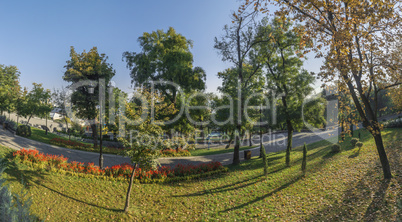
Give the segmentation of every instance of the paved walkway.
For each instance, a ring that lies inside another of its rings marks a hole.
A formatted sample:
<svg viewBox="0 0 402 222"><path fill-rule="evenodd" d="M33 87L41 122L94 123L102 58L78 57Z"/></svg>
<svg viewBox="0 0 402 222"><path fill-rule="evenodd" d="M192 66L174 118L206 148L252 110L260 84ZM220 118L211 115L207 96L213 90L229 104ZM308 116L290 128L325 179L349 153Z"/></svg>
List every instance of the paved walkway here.
<svg viewBox="0 0 402 222"><path fill-rule="evenodd" d="M0 128L0 145L6 146L16 150L23 148L33 149L35 148L41 152L55 155L59 155L61 154L69 159L69 161L90 162L99 163L99 154L97 153L74 150L46 144L14 135L8 131ZM218 161L225 165L232 164L233 152L221 154L204 156L161 158L159 160L162 165L168 165L173 166L179 163L185 164L190 163L194 164L213 161ZM294 133L293 138L293 147L301 146L305 143L308 144L325 139L331 142L336 142L338 130L336 127L325 131L319 130L315 132L306 132ZM286 149L287 135L286 133L280 133L278 134L267 134L263 135L263 143L267 153L281 151ZM104 154L104 166L111 166L127 162L131 162L129 158L110 154ZM256 147L251 149L252 153L252 156L259 156L259 138L255 138L255 142ZM241 160L243 160L244 152L240 151ZM385 119L393 118L398 115L392 115L394 116L384 117Z"/></svg>
<svg viewBox="0 0 402 222"><path fill-rule="evenodd" d="M22 137L14 135L10 132L0 128L0 145L6 146L16 150L23 148L36 149L41 152L56 155L62 155L66 157L71 161L88 162L94 162L96 165L99 161L99 154L97 153L83 151L64 148L39 142ZM204 156L181 157L163 158L158 159L162 165L168 165L173 166L179 163L185 164L189 163L194 164L213 161L218 161L225 165L232 164L233 153L228 153ZM275 134L267 135L267 134L263 136L264 145L266 149L267 153L280 151L286 149L286 138L285 134ZM331 131L324 131L316 135L312 133L295 133L293 141L294 146L302 145L305 142L310 143L331 137ZM127 162L131 162L129 158L111 154L104 154L104 166L111 166ZM259 148L257 143L255 148L250 149L253 157L259 155ZM244 153L242 150L240 153L241 160L244 160Z"/></svg>

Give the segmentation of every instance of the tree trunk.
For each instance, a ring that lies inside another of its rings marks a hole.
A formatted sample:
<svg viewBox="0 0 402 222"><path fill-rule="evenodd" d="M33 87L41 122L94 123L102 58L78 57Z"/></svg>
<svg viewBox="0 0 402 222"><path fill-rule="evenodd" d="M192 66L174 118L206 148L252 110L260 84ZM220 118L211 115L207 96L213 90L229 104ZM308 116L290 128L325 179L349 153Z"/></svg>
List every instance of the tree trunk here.
<svg viewBox="0 0 402 222"><path fill-rule="evenodd" d="M130 196L132 188L134 177L136 171L136 167L137 165L135 162L134 167L134 168L130 178L129 186L127 191L126 198L125 206L124 208L124 212L128 212L130 199Z"/></svg>
<svg viewBox="0 0 402 222"><path fill-rule="evenodd" d="M33 115L30 115L27 121L27 124L25 125L28 125L30 120L32 116Z"/></svg>
<svg viewBox="0 0 402 222"><path fill-rule="evenodd" d="M304 143L303 152L302 166L301 167L303 174L304 175L306 174L306 170L307 158L307 148L306 143Z"/></svg>
<svg viewBox="0 0 402 222"><path fill-rule="evenodd" d="M290 152L292 148L292 143L293 129L291 125L292 124L288 125L288 136L287 140L286 157L286 166L290 167Z"/></svg>
<svg viewBox="0 0 402 222"><path fill-rule="evenodd" d="M93 135L94 144L94 148L97 148L97 128L96 124L92 124L91 126Z"/></svg>
<svg viewBox="0 0 402 222"><path fill-rule="evenodd" d="M350 123L350 129L352 138L354 135L353 136L354 132L354 127L352 123Z"/></svg>
<svg viewBox="0 0 402 222"><path fill-rule="evenodd" d="M67 120L65 121L66 123L67 131L69 139L70 140L71 139L70 136L68 124Z"/></svg>
<svg viewBox="0 0 402 222"><path fill-rule="evenodd" d="M241 143L240 139L241 125L237 125L237 127L238 135L235 135L235 143L233 159L233 165L237 165L240 164L240 141Z"/></svg>
<svg viewBox="0 0 402 222"><path fill-rule="evenodd" d="M261 128L260 126L260 157L262 157L263 161L264 174L265 176L268 175L268 162L266 154L266 152L265 148L263 144L263 140Z"/></svg>
<svg viewBox="0 0 402 222"><path fill-rule="evenodd" d="M252 143L252 135L250 130L249 137L249 146L250 146L254 145Z"/></svg>
<svg viewBox="0 0 402 222"><path fill-rule="evenodd" d="M204 128L201 124L200 128L201 130L202 141L205 142L205 137Z"/></svg>
<svg viewBox="0 0 402 222"><path fill-rule="evenodd" d="M233 131L230 136L229 141L226 147L224 148L228 149L230 146L233 140Z"/></svg>
<svg viewBox="0 0 402 222"><path fill-rule="evenodd" d="M383 143L381 132L378 130L380 129L376 130L380 133L373 135L375 140L376 146L380 159L381 164L382 166L384 177L384 179L391 179L392 177L391 171L389 163L385 150Z"/></svg>

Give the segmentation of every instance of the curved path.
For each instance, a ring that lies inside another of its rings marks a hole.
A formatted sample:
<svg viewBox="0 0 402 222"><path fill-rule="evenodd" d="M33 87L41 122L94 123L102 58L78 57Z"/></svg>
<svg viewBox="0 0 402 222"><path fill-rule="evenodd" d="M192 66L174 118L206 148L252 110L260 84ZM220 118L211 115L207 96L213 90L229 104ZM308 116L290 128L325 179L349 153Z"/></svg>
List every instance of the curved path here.
<svg viewBox="0 0 402 222"><path fill-rule="evenodd" d="M69 149L43 143L14 135L8 131L0 128L0 145L6 146L16 150L23 148L33 149L35 148L41 152L56 155L62 155L66 157L71 161L90 162L99 163L99 154L97 153ZM159 160L162 165L168 165L173 166L179 163L185 164L189 163L194 164L213 161L218 161L225 165L232 164L233 152L228 153L203 156L182 157L160 158ZM337 128L332 128L324 131L320 130L313 132L296 132L293 136L293 147L301 146L305 143L307 144L326 139L331 142L336 142L338 130ZM285 150L287 141L285 133L280 133L276 134L263 134L263 143L267 153ZM104 154L104 166L111 166L127 162L131 162L129 158L111 154ZM252 152L252 156L259 156L259 139L258 137L253 140L255 147L250 149ZM242 161L245 153L240 150L240 157ZM386 117L382 117L386 119L397 117L397 115Z"/></svg>
<svg viewBox="0 0 402 222"><path fill-rule="evenodd" d="M43 143L15 135L8 131L0 128L0 145L6 146L16 150L23 148L32 149L36 149L40 152L56 155L62 155L66 157L71 161L88 162L94 162L96 165L99 161L99 155L98 153L69 149ZM181 157L168 157L160 158L159 161L162 165L168 165L173 166L179 163L185 164L189 163L194 164L213 161L218 161L225 165L232 164L233 152L220 154L203 156ZM272 135L265 134L263 137L264 145L267 152L275 152L283 150L286 148L286 136L283 134L270 134ZM333 136L331 131L321 131L316 135L313 133L295 133L293 141L294 146L302 145L304 142L309 143L315 142ZM131 162L129 158L111 154L104 154L104 166L111 166L127 162ZM252 156L256 156L259 155L259 146L258 148L259 138L254 139L255 148L251 148ZM240 151L241 160L243 160L244 152Z"/></svg>

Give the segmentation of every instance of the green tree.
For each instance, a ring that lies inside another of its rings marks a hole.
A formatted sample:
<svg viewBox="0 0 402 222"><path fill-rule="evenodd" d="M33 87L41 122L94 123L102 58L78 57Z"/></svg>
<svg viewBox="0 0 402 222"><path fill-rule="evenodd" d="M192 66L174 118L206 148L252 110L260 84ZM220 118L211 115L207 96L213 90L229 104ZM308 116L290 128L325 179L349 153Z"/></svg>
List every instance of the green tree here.
<svg viewBox="0 0 402 222"><path fill-rule="evenodd" d="M67 116L66 106L65 104L67 101L67 95L66 91L64 87L60 88L62 89L54 89L52 95L52 101L55 106L60 109L60 112L62 116L62 118L61 120L66 124L67 132L70 141L70 135L69 124L71 123L71 119Z"/></svg>
<svg viewBox="0 0 402 222"><path fill-rule="evenodd" d="M254 58L250 55L254 46L260 43L255 27L256 27L252 17L246 14L237 15L233 14L233 22L232 26L224 26L224 34L220 39L216 38L214 48L218 50L218 52L221 56L223 61L233 62L234 68L221 74L217 74L223 77L223 75L230 75L232 80L229 82L233 82L236 84L225 84L229 87L226 90L230 91L229 95L236 95L234 98L234 104L236 108L234 124L235 123L237 133L241 135L245 132L244 127L248 122L245 117L245 93L250 91L250 80L255 77L260 73L260 66L254 62ZM233 164L240 164L240 136L235 136L236 140L235 144L233 160ZM245 70L245 66L247 66L247 73ZM251 92L256 92L253 89Z"/></svg>
<svg viewBox="0 0 402 222"><path fill-rule="evenodd" d="M175 111L173 104L167 105L169 104L163 102L164 100L163 96L159 93L153 93L146 89L142 89L136 92L137 97L134 98L129 102L124 105L124 113L123 118L127 118L128 122L126 129L131 134L126 137L119 138L120 140L125 146L131 148L124 151L124 155L130 157L134 165L134 169L130 178L129 186L127 192L124 210L126 212L128 211L130 204L130 196L132 188L133 180L138 165L143 169L155 168L158 164L157 159L160 155L161 146L162 142L160 136L163 131L161 125L154 123L154 120L159 121L167 120L162 116L167 116ZM150 108L149 104L154 104L155 115L153 120L149 114L150 112Z"/></svg>
<svg viewBox="0 0 402 222"><path fill-rule="evenodd" d="M230 137L228 138L229 140L227 146L224 148L229 148L234 138L235 128L236 128L234 124L232 116L234 115L234 110L230 107L233 107L233 101L231 97L222 95L223 96L216 96L216 95L212 97L211 104L211 110L212 108L211 117L211 125L213 128L217 128L221 131L226 133L226 137Z"/></svg>
<svg viewBox="0 0 402 222"><path fill-rule="evenodd" d="M113 133L114 137L115 139L119 131L120 125L119 118L116 118L120 115L119 110L120 102L125 102L128 98L128 94L123 91L117 87L109 87L109 98L110 98L107 104L107 108L106 113L107 113L106 117L106 121L108 129Z"/></svg>
<svg viewBox="0 0 402 222"><path fill-rule="evenodd" d="M175 83L179 86L186 92L193 90L204 90L206 75L204 70L199 67L193 67L193 56L189 49L192 47L192 41L187 39L182 35L177 33L171 26L166 33L162 30L153 31L152 33L144 32L142 36L138 38L142 51L137 53L127 51L123 53L123 58L127 61L127 66L131 71L130 75L133 83L137 86L147 85L148 88L151 81L167 81ZM178 92L176 87L166 84L155 84L155 89L163 93L164 97L174 103L176 103Z"/></svg>
<svg viewBox="0 0 402 222"><path fill-rule="evenodd" d="M266 19L263 20L259 28L259 32L264 33L265 41L255 47L258 59L264 66L266 70L267 82L267 87L279 96L282 103L279 112L283 114L285 118L287 133L286 166L290 166L290 152L292 148L292 140L294 130L299 130L304 126L301 114L301 108L307 95L314 91L311 85L315 82L312 74L302 69L303 62L302 60L304 47L301 46L301 36L297 34L300 33L301 26L294 26L288 21L275 18L271 23Z"/></svg>
<svg viewBox="0 0 402 222"><path fill-rule="evenodd" d="M29 123L30 119L34 116L43 117L49 114L51 110L52 106L49 102L50 98L51 98L51 94L50 90L42 88L42 84L33 83L33 88L28 92L24 93L25 95L20 101L24 106L25 107L20 110L16 113L26 118L28 118L27 123Z"/></svg>
<svg viewBox="0 0 402 222"><path fill-rule="evenodd" d="M16 66L8 66L0 65L0 111L1 115L5 111L11 112L16 107L17 103L16 103L20 93L21 89L21 88L19 84L19 79L20 73Z"/></svg>
<svg viewBox="0 0 402 222"><path fill-rule="evenodd" d="M113 66L107 62L108 57L104 54L99 54L97 47L93 47L90 51L86 52L85 50L81 53L77 53L73 47L70 48L70 59L64 67L66 70L63 77L64 80L73 84L85 80L89 80L98 81L103 79L107 85L115 74L115 70L111 67ZM97 109L99 102L100 84L97 84L94 89L94 92L91 94L88 86L83 86L79 87L72 93L71 98L72 108L76 113L77 117L93 121L91 125L94 141L94 146L97 147L97 126L95 120L99 112Z"/></svg>

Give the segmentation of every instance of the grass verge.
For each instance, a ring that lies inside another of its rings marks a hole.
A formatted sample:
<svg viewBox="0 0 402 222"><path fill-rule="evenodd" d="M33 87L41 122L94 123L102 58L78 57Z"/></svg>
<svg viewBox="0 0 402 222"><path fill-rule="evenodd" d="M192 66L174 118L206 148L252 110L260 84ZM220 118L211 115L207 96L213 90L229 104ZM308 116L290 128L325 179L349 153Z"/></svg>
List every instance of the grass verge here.
<svg viewBox="0 0 402 222"><path fill-rule="evenodd" d="M204 148L200 149L190 150L191 156L197 156L212 155L226 153L233 153L234 149L233 147L228 149L221 147L223 148L210 148L212 149ZM244 146L240 147L240 150L244 150L256 147L259 145L255 145L253 146Z"/></svg>
<svg viewBox="0 0 402 222"><path fill-rule="evenodd" d="M5 176L15 191L25 188L21 185L21 177L27 183L26 190L33 200L31 211L42 219L52 221L108 221L199 220L222 220L226 221L241 220L265 221L270 220L302 221L307 220L311 221L335 220L340 221L375 220L394 221L401 215L402 192L400 188L402 184L402 170L400 164L402 160L402 129L384 129L383 134L394 178L384 182L374 140L363 130L361 140L364 144L361 150L351 147L349 137L341 144L343 152L336 154L330 153L330 144L324 141L308 145L307 175L303 176L300 169L302 153L302 147L293 148L291 155L291 167L285 167L285 152L272 153L268 155L269 165L269 176L263 176L261 159L254 158L237 166L230 166L230 172L219 176L213 175L209 178L186 182L163 184L135 184L133 188L130 212L126 214L120 211L124 208L125 193L128 186L127 182L111 181L60 175L28 169L11 161ZM10 151L0 146L0 155L9 155Z"/></svg>
<svg viewBox="0 0 402 222"><path fill-rule="evenodd" d="M56 145L51 142L52 139L57 138L65 140L69 140L67 138L48 132L47 136L45 132L46 131L32 127L31 126L32 134L28 139L30 139L44 143L52 145ZM81 150L85 151L98 153L100 152L99 147L94 148L92 143L86 143L84 142L71 139L71 141L72 141L87 145L91 145L90 147L76 146L71 146L58 144L55 146L57 146L70 149ZM120 148L107 147L103 146L102 151L103 153L108 154L112 154L121 155L122 153L122 149ZM184 156L189 156L187 155L182 155L178 154L172 155L168 155L162 154L163 157Z"/></svg>

